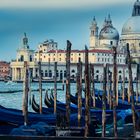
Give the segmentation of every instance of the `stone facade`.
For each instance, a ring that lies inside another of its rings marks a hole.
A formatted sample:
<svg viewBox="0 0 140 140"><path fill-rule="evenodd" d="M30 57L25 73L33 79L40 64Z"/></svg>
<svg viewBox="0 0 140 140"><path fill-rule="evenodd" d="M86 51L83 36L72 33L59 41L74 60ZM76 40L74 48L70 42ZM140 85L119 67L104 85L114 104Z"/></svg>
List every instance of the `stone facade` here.
<svg viewBox="0 0 140 140"><path fill-rule="evenodd" d="M113 66L113 55L112 48L113 46L117 47L117 58L118 80L122 80L123 69L124 70L126 79L128 79L128 71L126 63L126 55L124 47L128 43L130 47L131 56L133 56L133 61L140 62L140 30L139 26L135 26L129 23L136 21L140 24L140 14L136 8L140 9L140 6L136 6L140 4L139 0L134 4L134 8L131 20L130 20L123 26L122 32L121 39L119 39L119 34L117 30L113 25L110 15L105 20L102 28L98 34L99 29L96 21L95 16L90 27L90 35L89 58L89 63L94 64L95 68L95 80L102 80L103 70L103 65L108 64L110 72L112 72ZM66 51L58 49L57 43L53 40L47 40L39 45L36 51L30 49L28 43L28 39L24 33L23 43L21 47L17 51L17 56L16 61L12 61L10 65L11 66L12 80L15 81L22 81L24 75L23 71L24 65L24 61L27 61L30 72L31 79L37 80L39 72L38 71L38 63L40 60L41 64L42 76L44 80L48 80L53 79L54 73L54 62L57 62L58 66L57 70L57 74L58 80L65 80L66 74ZM77 65L79 57L83 64L83 79L84 77L84 70L85 54L85 50L73 50L72 48L71 55L71 79L75 79L77 71ZM137 76L137 65L133 64L132 69L133 81ZM139 30L135 29L139 28Z"/></svg>
<svg viewBox="0 0 140 140"><path fill-rule="evenodd" d="M4 61L0 61L0 79L4 80L7 79L10 75L10 63Z"/></svg>

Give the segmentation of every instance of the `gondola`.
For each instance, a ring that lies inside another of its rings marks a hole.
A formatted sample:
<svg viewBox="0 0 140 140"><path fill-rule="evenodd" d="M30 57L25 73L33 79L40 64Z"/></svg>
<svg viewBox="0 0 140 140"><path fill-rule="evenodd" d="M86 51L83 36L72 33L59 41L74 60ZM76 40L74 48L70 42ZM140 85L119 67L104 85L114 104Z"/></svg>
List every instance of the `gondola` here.
<svg viewBox="0 0 140 140"><path fill-rule="evenodd" d="M52 102L51 103L50 105L52 106L48 107L48 105L46 109L46 107L42 107L42 113L47 114L53 114L54 112L54 106ZM39 105L36 103L35 98L33 95L32 103L32 107L35 112L39 113ZM59 104L58 106L59 102L58 100L57 107L57 113L58 113L62 114L61 113L65 114L66 112L66 107L62 106L62 108ZM76 111L78 110L76 110L72 111L73 114L78 112ZM59 103L64 105L64 103L60 103L62 102ZM47 99L46 101L48 101Z"/></svg>
<svg viewBox="0 0 140 140"><path fill-rule="evenodd" d="M48 94L47 90L45 96L44 101L45 105L49 108L51 107L51 104Z"/></svg>
<svg viewBox="0 0 140 140"><path fill-rule="evenodd" d="M102 118L102 114L101 116L102 113L102 111L103 110L99 109L95 108L97 109L93 108L91 110L90 108L90 113L92 117L97 117L101 122ZM71 104L70 105L71 113L74 113L72 112L77 113L78 112L78 108L77 105ZM62 108L66 108L66 104L61 102L57 100L57 108L60 108L58 107ZM113 111L111 110L106 110L106 117L109 118L113 116ZM54 102L54 98L52 93L50 96L50 101L53 107ZM82 107L82 112L84 116L85 114L85 107ZM120 110L117 110L117 112L120 112Z"/></svg>
<svg viewBox="0 0 140 140"><path fill-rule="evenodd" d="M35 96L33 94L32 99L32 108L35 112L40 113L40 109L38 104L37 104L35 100ZM53 112L53 108L43 108L42 111L43 114L52 114Z"/></svg>
<svg viewBox="0 0 140 140"><path fill-rule="evenodd" d="M24 117L22 111L20 110L8 108L6 108L2 106L0 106L0 134L6 134L10 133L10 131L14 128L16 128L22 125L24 125ZM35 124L39 122L44 122L48 124L49 125L55 125L56 123L56 116L53 114L46 115L33 113L29 112L28 113L28 122L29 126L31 124Z"/></svg>
<svg viewBox="0 0 140 140"><path fill-rule="evenodd" d="M20 125L24 124L24 118L23 114L21 110L11 109L5 108L1 106L0 107L0 121L3 121L15 124ZM55 119L55 115L51 114L47 115L41 114L40 115L35 113L29 112L28 113L28 123L31 124L36 123L40 121L47 122L50 124L54 124L56 117Z"/></svg>
<svg viewBox="0 0 140 140"><path fill-rule="evenodd" d="M119 110L123 109L121 110L126 109L130 109L131 108L131 104L130 104L126 101L121 100L123 99L118 99L118 104L117 109L121 109ZM101 95L97 95L96 93L96 108L100 108L101 110L102 106L102 100L100 99L102 99ZM78 102L77 97L77 96L70 95L71 102L76 105L77 105ZM86 99L82 98L82 105L84 108L85 104L85 100ZM110 109L110 108L109 104L106 104L106 109ZM140 106L136 105L135 107L136 109L140 109ZM93 101L91 97L91 105Z"/></svg>

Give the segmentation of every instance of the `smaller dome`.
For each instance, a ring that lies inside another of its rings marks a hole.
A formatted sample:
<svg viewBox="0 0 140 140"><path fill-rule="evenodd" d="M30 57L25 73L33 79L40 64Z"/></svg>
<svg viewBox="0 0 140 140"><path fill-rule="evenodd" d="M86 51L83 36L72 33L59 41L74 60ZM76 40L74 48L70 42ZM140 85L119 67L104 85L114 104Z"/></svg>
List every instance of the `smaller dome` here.
<svg viewBox="0 0 140 140"><path fill-rule="evenodd" d="M119 40L119 34L117 30L112 26L106 26L102 29L101 30L99 35L99 39L103 39L112 40Z"/></svg>
<svg viewBox="0 0 140 140"><path fill-rule="evenodd" d="M103 26L103 27L100 32L99 37L100 40L104 39L109 40L119 40L119 34L117 30L115 30L117 29L113 27L112 22L110 15L108 15L108 19L105 18L105 20Z"/></svg>

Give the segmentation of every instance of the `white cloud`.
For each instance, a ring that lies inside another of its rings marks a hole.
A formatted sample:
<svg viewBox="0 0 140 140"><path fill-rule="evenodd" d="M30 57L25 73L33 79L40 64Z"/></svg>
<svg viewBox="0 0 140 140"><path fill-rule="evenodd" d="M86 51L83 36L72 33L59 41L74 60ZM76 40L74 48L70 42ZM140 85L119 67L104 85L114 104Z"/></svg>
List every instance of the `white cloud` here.
<svg viewBox="0 0 140 140"><path fill-rule="evenodd" d="M128 3L134 3L134 0L129 0L125 1L121 0L0 0L0 5L1 9L2 7L6 8L4 7L21 8L86 8L90 6L90 7L92 6L93 8L106 6L119 4Z"/></svg>

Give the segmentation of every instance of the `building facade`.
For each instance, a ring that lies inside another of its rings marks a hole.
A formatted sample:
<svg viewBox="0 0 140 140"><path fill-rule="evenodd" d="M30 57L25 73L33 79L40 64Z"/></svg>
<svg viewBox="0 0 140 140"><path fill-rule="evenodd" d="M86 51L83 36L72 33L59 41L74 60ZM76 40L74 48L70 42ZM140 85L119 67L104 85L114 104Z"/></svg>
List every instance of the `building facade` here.
<svg viewBox="0 0 140 140"><path fill-rule="evenodd" d="M0 78L1 80L5 80L9 78L10 76L10 63L4 61L0 61Z"/></svg>
<svg viewBox="0 0 140 140"><path fill-rule="evenodd" d="M122 29L120 43L121 48L125 53L125 48L126 44L128 44L130 48L131 55L134 61L138 63L140 63L140 26L139 28L140 20L140 4L139 0L137 0L134 4L131 17L129 17L127 21L124 24Z"/></svg>
<svg viewBox="0 0 140 140"><path fill-rule="evenodd" d="M128 71L126 63L126 58L125 47L127 43L129 43L131 54L133 59L139 59L140 43L140 37L139 39L140 34L139 30L135 29L134 25L130 24L136 17L137 23L140 18L140 12L139 14L140 8L140 2L137 0L134 5L133 12L131 19L123 26L121 37L120 38L117 29L113 25L110 15L105 19L102 28L99 30L95 17L94 17L90 27L90 31L89 62L90 64L94 64L95 72L95 76L94 78L98 81L102 79L103 71L103 65L106 64L109 66L109 71L112 72L113 66L113 53L112 48L114 45L117 49L117 63L118 79L122 81L122 74L125 73L125 78L128 79ZM39 73L38 66L38 62L41 61L41 72L43 80L53 79L54 73L54 62L57 62L57 80L65 80L66 76L66 50L60 50L57 43L53 40L47 40L39 45L36 51L30 49L28 43L28 39L25 33L22 43L23 45L17 51L17 56L16 61L11 62L10 66L12 70L12 81L22 81L24 75L23 71L24 65L24 61L27 61L30 71L30 76L34 79L38 79ZM80 58L83 64L83 79L84 77L84 70L85 54L85 50L71 50L71 78L75 79L77 71L77 64ZM133 80L135 80L137 76L137 65L133 63L132 68L133 76ZM129 31L130 29L134 31ZM140 19L139 22L140 24Z"/></svg>

